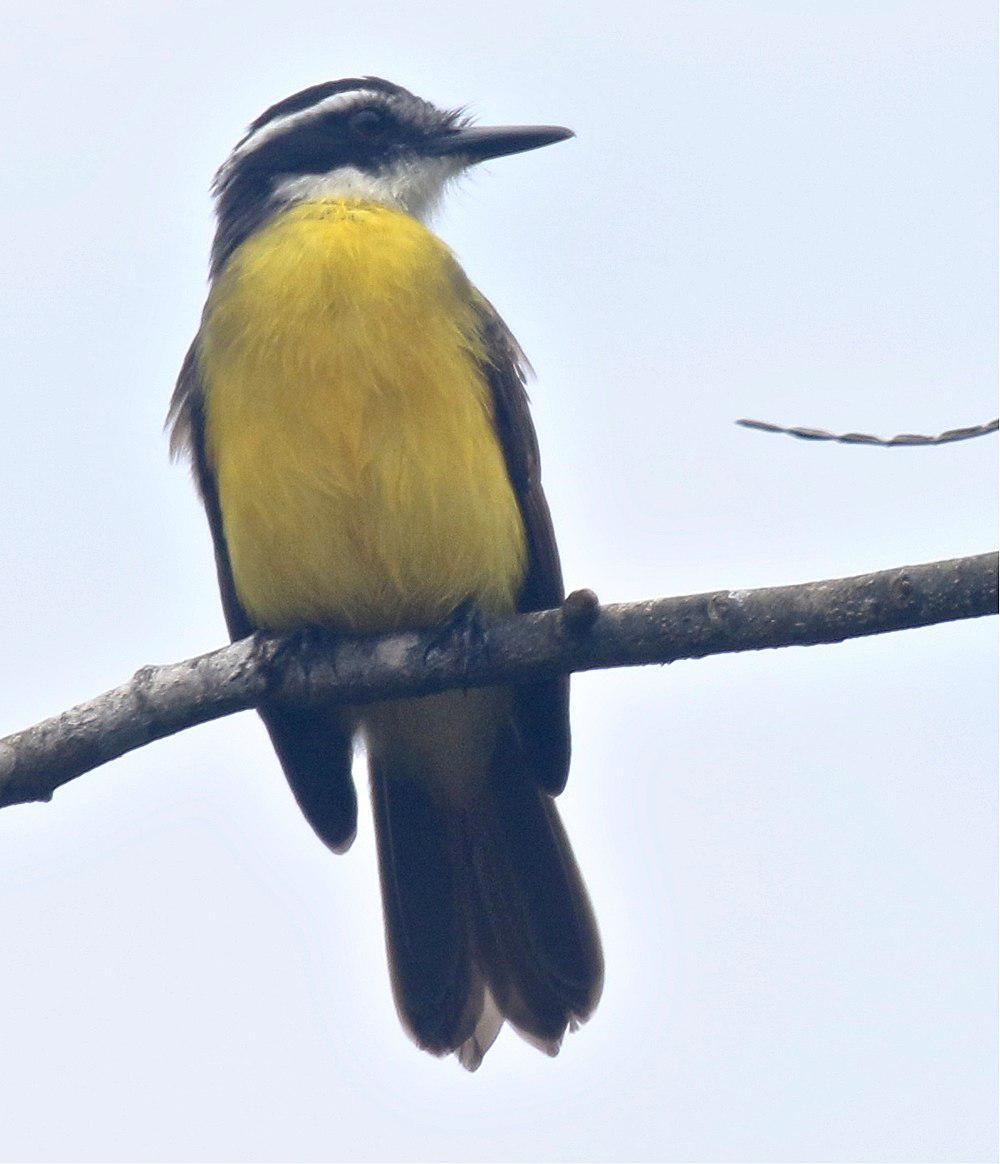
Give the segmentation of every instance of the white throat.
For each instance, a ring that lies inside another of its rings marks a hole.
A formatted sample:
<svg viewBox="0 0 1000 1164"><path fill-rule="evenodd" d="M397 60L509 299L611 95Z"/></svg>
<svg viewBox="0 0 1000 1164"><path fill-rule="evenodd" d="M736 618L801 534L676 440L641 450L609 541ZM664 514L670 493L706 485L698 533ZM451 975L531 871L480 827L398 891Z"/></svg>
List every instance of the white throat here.
<svg viewBox="0 0 1000 1164"><path fill-rule="evenodd" d="M427 221L433 214L447 186L464 168L462 161L454 157L406 159L374 174L352 166L343 166L323 174L301 175L279 181L273 190L272 201L280 206L300 201L343 198L376 202L404 212L422 221Z"/></svg>

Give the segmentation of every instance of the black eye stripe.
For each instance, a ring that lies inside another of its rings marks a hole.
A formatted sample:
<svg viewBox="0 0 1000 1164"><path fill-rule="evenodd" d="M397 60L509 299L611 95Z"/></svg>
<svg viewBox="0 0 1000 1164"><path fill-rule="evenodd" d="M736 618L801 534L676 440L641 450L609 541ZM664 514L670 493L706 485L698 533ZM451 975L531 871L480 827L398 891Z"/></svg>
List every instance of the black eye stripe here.
<svg viewBox="0 0 1000 1164"><path fill-rule="evenodd" d="M339 141L348 149L369 143L373 144L391 138L411 136L409 128L401 123L392 112L383 106L375 104L366 104L347 110L335 110L313 120L291 128L282 136L287 138L320 134L329 142Z"/></svg>
<svg viewBox="0 0 1000 1164"><path fill-rule="evenodd" d="M380 136L388 130L390 125L390 119L383 109L372 107L365 107L352 113L348 116L347 123L349 131L356 136L367 137Z"/></svg>

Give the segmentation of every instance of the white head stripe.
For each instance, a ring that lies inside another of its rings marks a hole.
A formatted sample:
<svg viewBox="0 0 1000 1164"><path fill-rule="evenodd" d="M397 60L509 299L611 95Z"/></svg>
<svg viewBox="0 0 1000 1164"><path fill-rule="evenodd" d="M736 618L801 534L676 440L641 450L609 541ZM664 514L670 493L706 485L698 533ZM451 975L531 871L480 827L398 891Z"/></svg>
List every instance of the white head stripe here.
<svg viewBox="0 0 1000 1164"><path fill-rule="evenodd" d="M337 111L345 110L375 99L384 98L384 94L372 90L356 89L350 91L335 93L307 107L287 115L275 118L267 122L251 134L234 149L228 161L227 165L255 150L266 142L298 125Z"/></svg>

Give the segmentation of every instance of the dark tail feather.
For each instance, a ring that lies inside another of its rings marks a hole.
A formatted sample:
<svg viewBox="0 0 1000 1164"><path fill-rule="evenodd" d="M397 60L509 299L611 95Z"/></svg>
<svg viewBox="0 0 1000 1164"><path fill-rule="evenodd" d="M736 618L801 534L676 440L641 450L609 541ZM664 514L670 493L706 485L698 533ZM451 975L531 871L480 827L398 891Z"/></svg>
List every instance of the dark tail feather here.
<svg viewBox="0 0 1000 1164"><path fill-rule="evenodd" d="M372 783L389 959L395 997L402 1020L420 1046L439 1055L456 1050L463 1066L475 1071L506 1018L527 1039L551 1055L557 1052L566 1029L588 1019L599 999L603 978L603 958L590 903L553 801L525 778L496 774L493 788L472 807L460 808L438 804L420 778L391 777L373 763Z"/></svg>
<svg viewBox="0 0 1000 1164"><path fill-rule="evenodd" d="M477 943L479 962L501 1013L524 1036L551 1055L556 1055L565 1031L590 1017L599 999L603 983L603 956L593 911L554 801L531 781L498 772L492 801L472 817L471 848L477 897Z"/></svg>
<svg viewBox="0 0 1000 1164"><path fill-rule="evenodd" d="M389 963L394 995L402 1021L420 1047L438 1055L451 1052L472 1038L485 1005L485 985L476 967L462 881L462 864L455 858L462 844L459 816L436 803L420 779L389 776L373 758L371 765L372 792Z"/></svg>

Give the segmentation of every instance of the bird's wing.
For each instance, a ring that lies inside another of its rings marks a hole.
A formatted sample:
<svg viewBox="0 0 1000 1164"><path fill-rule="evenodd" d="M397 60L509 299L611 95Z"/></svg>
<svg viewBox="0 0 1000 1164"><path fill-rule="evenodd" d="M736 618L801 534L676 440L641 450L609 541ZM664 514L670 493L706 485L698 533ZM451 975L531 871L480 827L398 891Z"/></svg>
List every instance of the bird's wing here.
<svg viewBox="0 0 1000 1164"><path fill-rule="evenodd" d="M296 800L313 829L328 846L339 852L348 849L356 833L357 801L351 774L352 748L352 725L340 711L301 710L272 706L259 709ZM223 609L230 636L234 641L247 636L256 629L238 598L231 569L216 484L205 443L204 388L200 374L197 336L184 360L168 414L172 454L190 456L195 481L205 507L211 531Z"/></svg>
<svg viewBox="0 0 1000 1164"><path fill-rule="evenodd" d="M196 337L185 356L171 403L167 421L170 432L170 447L173 455L190 457L195 482L207 514L213 541L218 578L226 623L233 641L248 636L255 629L239 601L233 581L223 529L221 511L213 473L208 461L204 435L204 391L198 364L198 341Z"/></svg>
<svg viewBox="0 0 1000 1164"><path fill-rule="evenodd" d="M560 605L564 597L562 574L551 517L540 479L540 458L525 385L528 363L516 340L491 304L480 295L477 299L480 334L485 352L483 372L491 390L496 428L505 457L507 471L519 503L526 533L528 554L527 572L519 594L518 609L523 612L547 609ZM527 747L537 781L548 793L559 794L566 784L570 759L569 678L565 677L518 685L515 689L515 721L522 744Z"/></svg>

